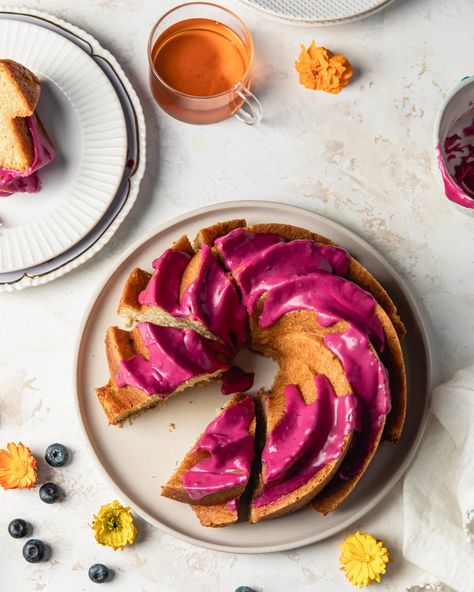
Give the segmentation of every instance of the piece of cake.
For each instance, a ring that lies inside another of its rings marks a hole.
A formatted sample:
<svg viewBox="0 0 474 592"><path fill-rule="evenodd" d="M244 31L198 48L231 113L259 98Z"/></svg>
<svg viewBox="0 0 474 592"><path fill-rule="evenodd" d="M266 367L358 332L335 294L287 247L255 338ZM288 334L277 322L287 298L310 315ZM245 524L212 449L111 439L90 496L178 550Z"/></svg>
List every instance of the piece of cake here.
<svg viewBox="0 0 474 592"><path fill-rule="evenodd" d="M154 405L187 388L208 382L224 373L229 367L222 354L222 347L217 343L191 330L157 326L149 323L141 323L131 331L125 331L115 327L108 328L106 339L106 350L110 375L108 384L95 390L97 396L111 424L115 424L126 418Z"/></svg>
<svg viewBox="0 0 474 592"><path fill-rule="evenodd" d="M0 196L6 196L19 192L37 192L40 188L40 184L37 171L51 162L55 156L55 149L38 116L35 111L40 97L40 82L36 75L23 66L11 60L0 60Z"/></svg>
<svg viewBox="0 0 474 592"><path fill-rule="evenodd" d="M239 498L244 491L250 476L250 469L254 456L255 414L254 402L251 396L237 395L230 400L210 423L187 454L171 478L162 488L162 495L171 499L192 505L205 506L221 505ZM234 501L226 510L234 513ZM205 520L212 521L209 515Z"/></svg>
<svg viewBox="0 0 474 592"><path fill-rule="evenodd" d="M148 321L161 325L190 328L212 339L219 340L228 347L230 355L235 355L238 348L246 344L248 338L247 315L231 278L225 273L209 247L204 246L198 253L194 254L187 238L183 237L153 262L154 271L152 275L136 268L129 277L124 288L118 312L135 322Z"/></svg>

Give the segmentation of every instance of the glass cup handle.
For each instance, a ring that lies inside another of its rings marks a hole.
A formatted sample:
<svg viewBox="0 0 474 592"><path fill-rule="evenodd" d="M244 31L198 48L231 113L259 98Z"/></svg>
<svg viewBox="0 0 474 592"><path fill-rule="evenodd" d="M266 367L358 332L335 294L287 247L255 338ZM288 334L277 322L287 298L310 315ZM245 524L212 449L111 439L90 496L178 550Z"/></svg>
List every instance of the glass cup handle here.
<svg viewBox="0 0 474 592"><path fill-rule="evenodd" d="M248 125L253 125L257 124L262 120L263 112L262 105L253 93L246 87L243 85L237 93L238 97L243 100L243 103L239 109L234 114L237 119Z"/></svg>

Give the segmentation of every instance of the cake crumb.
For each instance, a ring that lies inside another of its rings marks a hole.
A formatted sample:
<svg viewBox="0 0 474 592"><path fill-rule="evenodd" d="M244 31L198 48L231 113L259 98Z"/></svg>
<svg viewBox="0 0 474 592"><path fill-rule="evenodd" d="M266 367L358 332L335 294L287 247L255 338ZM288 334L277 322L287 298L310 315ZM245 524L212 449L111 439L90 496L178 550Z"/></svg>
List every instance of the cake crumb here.
<svg viewBox="0 0 474 592"><path fill-rule="evenodd" d="M128 328L132 326L133 322L133 320L131 318L127 317L124 321L124 326Z"/></svg>
<svg viewBox="0 0 474 592"><path fill-rule="evenodd" d="M171 432L175 430L176 426L176 424L172 422L168 424L168 430Z"/></svg>

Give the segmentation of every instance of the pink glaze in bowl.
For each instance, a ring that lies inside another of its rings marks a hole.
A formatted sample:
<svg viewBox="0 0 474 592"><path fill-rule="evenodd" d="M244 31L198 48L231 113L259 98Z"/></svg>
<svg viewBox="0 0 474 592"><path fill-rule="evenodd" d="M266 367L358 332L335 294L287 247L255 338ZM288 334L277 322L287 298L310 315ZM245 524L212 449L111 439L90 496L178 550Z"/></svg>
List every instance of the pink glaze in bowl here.
<svg viewBox="0 0 474 592"><path fill-rule="evenodd" d="M436 168L446 197L459 209L470 216L474 216L474 76L466 76L458 83L447 96L437 116L434 128L434 144Z"/></svg>

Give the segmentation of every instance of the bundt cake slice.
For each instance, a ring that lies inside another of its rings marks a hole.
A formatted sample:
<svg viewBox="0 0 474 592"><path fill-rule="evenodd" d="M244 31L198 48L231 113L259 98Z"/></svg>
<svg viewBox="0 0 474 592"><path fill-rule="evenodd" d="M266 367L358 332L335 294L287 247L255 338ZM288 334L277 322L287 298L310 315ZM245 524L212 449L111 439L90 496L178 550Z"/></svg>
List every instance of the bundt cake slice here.
<svg viewBox="0 0 474 592"><path fill-rule="evenodd" d="M192 255L192 249L186 236L182 238L153 262L154 271L153 275L136 268L130 276L125 286L119 307L119 313L136 322L147 321L160 325L165 325L192 329L209 338L219 340L229 348L230 355L234 355L239 347L246 344L248 337L247 316L233 282L220 265L209 247L205 246L196 254Z"/></svg>
<svg viewBox="0 0 474 592"><path fill-rule="evenodd" d="M108 384L95 390L97 396L111 424L115 424L132 415L152 406L189 387L208 382L224 373L230 367L222 354L223 348L217 342L210 340L191 330L157 326L149 323L141 323L130 332L114 327L109 328L106 335L106 351L110 375Z"/></svg>
<svg viewBox="0 0 474 592"><path fill-rule="evenodd" d="M344 394L338 396L328 378L322 374L315 376L308 370L302 371L300 366L296 373L300 380L299 385L289 381L291 374L287 368L280 371L270 393L264 394L263 401L267 438L262 454L262 470L251 504L249 520L253 523L282 516L304 507L326 486L340 466L350 446L357 420L357 402L350 389Z"/></svg>
<svg viewBox="0 0 474 592"><path fill-rule="evenodd" d="M244 491L250 476L250 468L254 457L255 409L252 396L235 395L222 409L206 428L170 479L162 488L162 496L195 506L207 506L207 513L196 509L199 518L207 522L222 523L222 521L232 520L237 510L236 501Z"/></svg>

